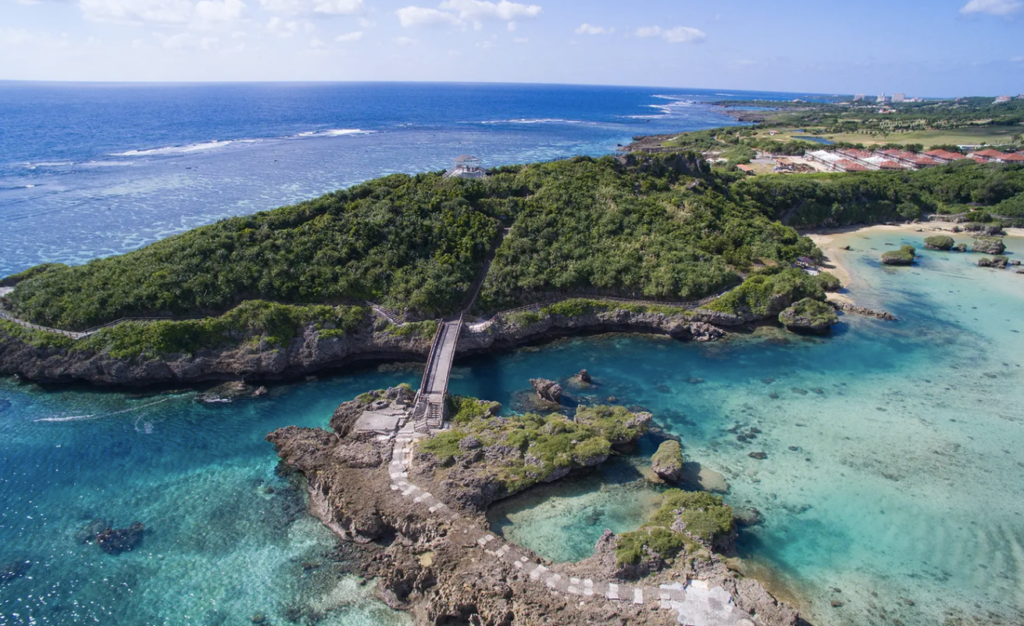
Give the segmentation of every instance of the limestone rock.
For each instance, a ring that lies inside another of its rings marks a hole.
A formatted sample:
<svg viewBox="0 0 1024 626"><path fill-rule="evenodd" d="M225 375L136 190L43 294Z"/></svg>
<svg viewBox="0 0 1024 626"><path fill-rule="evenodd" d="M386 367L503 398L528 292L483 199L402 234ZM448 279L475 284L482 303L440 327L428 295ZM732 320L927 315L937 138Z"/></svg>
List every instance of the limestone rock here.
<svg viewBox="0 0 1024 626"><path fill-rule="evenodd" d="M536 391L538 397L542 400L555 404L561 404L562 387L554 381L537 378L529 381Z"/></svg>
<svg viewBox="0 0 1024 626"><path fill-rule="evenodd" d="M946 235L936 235L925 238L925 248L931 250L948 251L952 249L955 244L955 242L953 238Z"/></svg>
<svg viewBox="0 0 1024 626"><path fill-rule="evenodd" d="M971 248L973 252L996 255L1001 255L1006 250L1005 245L1001 239L993 237L978 237L975 241Z"/></svg>
<svg viewBox="0 0 1024 626"><path fill-rule="evenodd" d="M1006 269L1009 260L1003 256L998 256L996 257L979 259L977 263L978 267L987 267L999 269Z"/></svg>
<svg viewBox="0 0 1024 626"><path fill-rule="evenodd" d="M787 330L795 332L804 332L818 334L825 334L829 332L832 326L838 323L838 317L834 309L827 304L810 298L806 298L799 301L779 314L779 322L785 326Z"/></svg>
<svg viewBox="0 0 1024 626"><path fill-rule="evenodd" d="M913 246L905 245L898 250L885 252L881 258L882 263L886 265L897 266L908 266L912 265L916 255L916 250Z"/></svg>
<svg viewBox="0 0 1024 626"><path fill-rule="evenodd" d="M682 448L679 442L674 440L667 440L661 444L652 458L652 469L659 477L667 482L672 483L678 482L681 478L683 473L683 463Z"/></svg>

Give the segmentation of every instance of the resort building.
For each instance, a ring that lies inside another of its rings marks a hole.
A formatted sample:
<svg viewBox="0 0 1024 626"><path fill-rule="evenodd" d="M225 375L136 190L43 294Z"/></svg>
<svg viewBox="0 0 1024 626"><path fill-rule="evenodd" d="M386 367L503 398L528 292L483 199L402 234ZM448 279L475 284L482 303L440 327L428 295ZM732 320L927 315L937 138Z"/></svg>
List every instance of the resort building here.
<svg viewBox="0 0 1024 626"><path fill-rule="evenodd" d="M891 149L878 151L875 154L880 157L893 161L909 169L919 169L925 167L931 167L940 164L929 157L911 152Z"/></svg>
<svg viewBox="0 0 1024 626"><path fill-rule="evenodd" d="M943 164L967 158L966 156L960 153L943 150L933 150L923 153L927 156L939 163Z"/></svg>
<svg viewBox="0 0 1024 626"><path fill-rule="evenodd" d="M903 93L897 93L893 95L892 100L893 103L900 103L905 102L906 98L905 94Z"/></svg>
<svg viewBox="0 0 1024 626"><path fill-rule="evenodd" d="M992 149L986 149L971 153L967 156L977 161L982 158L984 160L979 162L1013 163L1019 163L1024 162L1024 157L1019 153L1005 153Z"/></svg>
<svg viewBox="0 0 1024 626"><path fill-rule="evenodd" d="M486 173L481 166L478 158L470 155L461 155L455 161L455 166L443 175L444 178L454 178L477 179L484 178Z"/></svg>
<svg viewBox="0 0 1024 626"><path fill-rule="evenodd" d="M994 104L998 104L1010 102L1013 99L1009 96L1007 95L1003 95L998 97L994 100Z"/></svg>

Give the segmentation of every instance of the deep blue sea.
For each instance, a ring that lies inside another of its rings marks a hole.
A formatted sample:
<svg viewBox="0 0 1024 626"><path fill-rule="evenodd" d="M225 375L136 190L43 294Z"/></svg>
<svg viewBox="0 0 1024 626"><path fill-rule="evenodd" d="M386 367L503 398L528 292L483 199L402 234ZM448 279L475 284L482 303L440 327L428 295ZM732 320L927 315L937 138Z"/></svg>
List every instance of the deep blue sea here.
<svg viewBox="0 0 1024 626"><path fill-rule="evenodd" d="M897 324L846 316L831 339L801 338L773 330L705 345L626 335L581 338L456 362L451 390L501 401L509 412L532 376L565 379L585 366L599 383L582 401L616 401L649 409L661 425L681 438L688 458L722 474L729 484L728 503L759 508L766 522L740 537L745 565L820 626L892 624L1018 626L1024 622L1024 364L1024 277L974 266L974 256L925 251L915 268L886 268L877 263L881 252L906 242L920 247L924 234L883 229L840 238L853 249L840 259L854 277L849 292L861 304L894 311L902 320ZM80 388L51 389L0 379L0 626L39 624L247 624L262 614L269 624L386 625L411 623L374 598L373 585L345 573L345 564L331 559L336 539L305 512L305 497L279 475L266 432L291 424L326 427L335 406L365 390L420 379L420 366L391 365L272 387L267 398L221 406L198 405L190 389L140 393ZM730 121L700 101L769 95L665 89L443 85L80 86L0 83L0 275L46 260L75 263L128 250L161 236L228 215L269 208L387 172L441 169L461 153L476 154L488 165L610 151L633 135L721 125ZM613 465L602 480L574 480L505 502L493 517L497 530L557 561L585 557L604 528L625 531L640 523L657 495L642 479L643 460L634 468ZM140 548L114 557L81 540L81 530L96 518L123 528L138 520L147 527ZM1009 238L1010 254L1024 254L1024 240ZM751 443L735 439L754 426L761 432Z"/></svg>
<svg viewBox="0 0 1024 626"><path fill-rule="evenodd" d="M636 135L664 133L734 124L734 120L705 103L733 99L790 99L807 95L648 88L480 84L221 84L211 85L63 84L0 82L0 276L48 261L83 263L95 257L121 253L172 234L222 218L286 205L382 175L446 169L460 154L474 154L487 166L610 153Z"/></svg>

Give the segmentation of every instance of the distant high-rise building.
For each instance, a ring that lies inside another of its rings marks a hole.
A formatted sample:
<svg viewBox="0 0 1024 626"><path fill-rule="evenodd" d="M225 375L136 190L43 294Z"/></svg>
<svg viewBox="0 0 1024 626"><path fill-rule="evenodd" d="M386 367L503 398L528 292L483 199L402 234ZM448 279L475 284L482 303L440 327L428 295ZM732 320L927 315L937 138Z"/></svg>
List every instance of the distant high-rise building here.
<svg viewBox="0 0 1024 626"><path fill-rule="evenodd" d="M865 99L865 95L863 94L856 94L854 98L853 97L853 101L861 101Z"/></svg>
<svg viewBox="0 0 1024 626"><path fill-rule="evenodd" d="M893 103L899 103L903 102L907 99L906 98L904 93L897 93L893 95L892 100Z"/></svg>
<svg viewBox="0 0 1024 626"><path fill-rule="evenodd" d="M883 93L877 97L877 102L880 103L885 103L889 101L889 98Z"/></svg>

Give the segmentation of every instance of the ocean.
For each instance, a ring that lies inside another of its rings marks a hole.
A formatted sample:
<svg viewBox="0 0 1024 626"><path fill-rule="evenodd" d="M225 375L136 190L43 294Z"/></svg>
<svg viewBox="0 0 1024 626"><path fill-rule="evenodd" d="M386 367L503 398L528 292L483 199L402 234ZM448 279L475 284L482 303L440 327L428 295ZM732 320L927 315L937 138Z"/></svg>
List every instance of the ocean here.
<svg viewBox="0 0 1024 626"><path fill-rule="evenodd" d="M844 234L857 303L897 313L896 323L845 315L832 338L805 338L771 330L704 345L634 334L583 337L455 362L451 391L501 401L508 412L534 376L563 379L586 367L599 383L592 395L651 410L659 424L681 438L687 457L721 473L730 484L727 503L759 509L765 524L743 531L739 545L747 567L820 626L875 624L1024 624L1024 416L1023 280L1015 274L975 267L973 256L926 251L915 268L883 267L878 255L898 244L922 245L923 233ZM164 624L313 623L340 626L410 624L373 597L373 585L349 575L331 534L305 513L305 497L276 471L277 459L264 435L289 424L326 427L336 405L368 389L420 380L420 366L388 365L270 387L267 398L227 405L199 405L191 389L127 392L76 387L48 388L0 379L0 624ZM633 135L721 125L729 120L701 103L726 96L691 90L443 85L80 86L0 83L0 275L43 261L82 262L228 215L265 209L384 173L441 169L460 153L476 154L488 165L610 151ZM574 480L506 501L491 516L497 530L556 561L586 557L604 528L625 531L641 522L657 496L632 465L615 463L597 480ZM115 557L82 540L82 530L97 518L124 529L137 520L146 526L141 547ZM1024 254L1024 240L1007 239L1010 253ZM753 427L761 432L747 444L735 437Z"/></svg>

